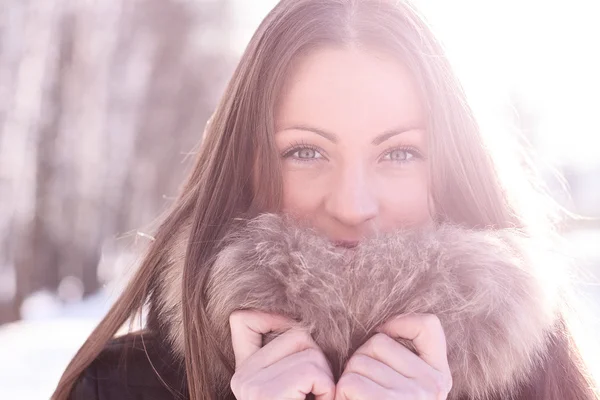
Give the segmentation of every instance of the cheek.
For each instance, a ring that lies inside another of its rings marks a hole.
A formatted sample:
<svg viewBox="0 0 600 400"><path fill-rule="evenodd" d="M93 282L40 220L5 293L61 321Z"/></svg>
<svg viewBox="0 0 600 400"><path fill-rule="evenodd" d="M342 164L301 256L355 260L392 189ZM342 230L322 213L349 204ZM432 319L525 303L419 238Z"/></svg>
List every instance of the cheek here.
<svg viewBox="0 0 600 400"><path fill-rule="evenodd" d="M379 187L380 199L380 216L384 230L391 230L411 225L423 225L431 220L431 214L429 198L430 195L426 175L426 173L420 173L394 180L394 182L387 181Z"/></svg>
<svg viewBox="0 0 600 400"><path fill-rule="evenodd" d="M292 171L283 171L283 212L296 216L300 215L305 218L309 218L317 213L325 195L324 190L325 190L324 179L316 177L307 176L306 171Z"/></svg>

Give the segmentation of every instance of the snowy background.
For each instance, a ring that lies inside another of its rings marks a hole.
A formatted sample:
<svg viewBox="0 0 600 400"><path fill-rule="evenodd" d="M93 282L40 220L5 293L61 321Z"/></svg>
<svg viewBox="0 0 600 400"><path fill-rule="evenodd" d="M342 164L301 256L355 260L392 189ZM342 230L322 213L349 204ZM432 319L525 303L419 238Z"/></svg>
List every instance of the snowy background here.
<svg viewBox="0 0 600 400"><path fill-rule="evenodd" d="M67 363L113 302L135 265L137 242L146 240L154 218L165 208L183 177L188 157L250 35L275 1L219 0L108 0L103 2L59 0L0 0L0 235L0 399L48 399ZM540 0L419 0L420 4L446 43L450 55L479 114L525 133L535 148L540 169L547 171L550 188L557 189L559 182L548 171L556 170L564 176L571 196L555 190L556 198L571 210L588 217L563 232L586 275L580 279L580 295L591 311L590 336L600 338L600 121L597 117L600 103L600 7L588 0L574 0L567 4Z"/></svg>

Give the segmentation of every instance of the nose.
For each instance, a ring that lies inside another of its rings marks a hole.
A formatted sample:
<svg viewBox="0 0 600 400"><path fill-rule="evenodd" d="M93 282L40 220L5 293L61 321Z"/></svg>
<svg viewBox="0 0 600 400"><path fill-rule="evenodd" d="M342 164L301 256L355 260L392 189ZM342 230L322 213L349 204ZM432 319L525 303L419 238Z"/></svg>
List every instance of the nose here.
<svg viewBox="0 0 600 400"><path fill-rule="evenodd" d="M378 213L378 202L368 175L367 171L359 165L354 165L343 169L336 177L330 188L329 196L326 198L325 205L326 212L336 220L342 224L351 227L357 227L375 218Z"/></svg>

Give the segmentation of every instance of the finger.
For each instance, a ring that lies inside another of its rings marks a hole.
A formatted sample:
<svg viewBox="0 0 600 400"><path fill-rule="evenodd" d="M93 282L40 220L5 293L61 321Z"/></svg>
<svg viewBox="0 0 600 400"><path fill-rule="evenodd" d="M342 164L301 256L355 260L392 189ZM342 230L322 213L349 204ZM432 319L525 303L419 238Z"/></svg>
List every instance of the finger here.
<svg viewBox="0 0 600 400"><path fill-rule="evenodd" d="M257 341L251 345L255 346L248 352L249 356L245 358L238 357L241 361L236 364L236 370L242 369L252 371L265 368L292 354L311 348L319 349L318 347L308 332L304 329L300 328L292 321L293 326L283 333L278 336L262 348ZM248 340L252 340L251 336Z"/></svg>
<svg viewBox="0 0 600 400"><path fill-rule="evenodd" d="M288 388L292 388L293 392L289 394L287 391L283 391L281 396L267 396L267 398L304 399L312 392L316 400L334 400L336 388L335 382L328 375L326 370L317 369L320 367L314 367L316 370L308 371L305 370L302 374L292 373L282 374L274 378L280 387Z"/></svg>
<svg viewBox="0 0 600 400"><path fill-rule="evenodd" d="M333 380L333 374L329 363L322 351L315 347L311 347L284 357L277 362L265 368L264 371L269 371L274 368L285 369L301 369L303 365L313 364L322 369Z"/></svg>
<svg viewBox="0 0 600 400"><path fill-rule="evenodd" d="M333 375L328 362L323 354L319 349L311 348L288 356L264 369L261 374L267 376L275 376L273 380L281 387L296 388L300 393L279 393L277 398L294 398L296 394L304 395L299 397L303 399L310 393L314 394L317 400L333 400L335 393L335 384Z"/></svg>
<svg viewBox="0 0 600 400"><path fill-rule="evenodd" d="M245 362L244 361L262 347L262 335L274 331L282 331L290 328L294 325L294 321L279 315L272 314L251 310L239 310L232 313L229 318L231 333L233 352L234 350L236 368Z"/></svg>
<svg viewBox="0 0 600 400"><path fill-rule="evenodd" d="M342 375L336 386L335 400L360 400L369 399L392 398L390 390L376 383L370 379L362 375L355 373L349 373Z"/></svg>
<svg viewBox="0 0 600 400"><path fill-rule="evenodd" d="M377 330L386 334L392 338L404 338L412 341L420 357L428 364L437 370L444 373L449 372L445 335L441 324L439 320L435 315L429 314L411 314L409 315L404 315L393 318L385 323Z"/></svg>
<svg viewBox="0 0 600 400"><path fill-rule="evenodd" d="M415 378L426 375L431 373L433 368L422 359L404 346L384 333L378 333L371 338L355 351L354 355L349 360L348 365L352 362L354 357L361 355L378 361L388 366L396 372L408 378Z"/></svg>
<svg viewBox="0 0 600 400"><path fill-rule="evenodd" d="M318 347L308 332L297 328L292 328L274 339L249 357L242 366L245 369L250 371L265 368L283 359L283 358L310 348L318 349Z"/></svg>
<svg viewBox="0 0 600 400"><path fill-rule="evenodd" d="M450 372L443 372L436 369L395 340L383 333L378 333L357 350L349 361L345 373L351 369L370 378L379 384L391 390L406 387L405 380L397 377L413 379L408 383L418 384L421 389L439 396L446 396L452 387L452 380ZM383 374L381 367L376 364L387 365L395 375L391 378ZM356 361L356 357L363 361L370 358L376 362L365 365ZM373 359L367 355L372 353ZM374 368L379 368L378 372Z"/></svg>
<svg viewBox="0 0 600 400"><path fill-rule="evenodd" d="M285 357L264 369L255 370L250 380L242 378L247 367L247 363L239 370L234 375L231 382L231 388L237 398L268 398L305 399L307 394L312 393L320 399L327 400L332 400L335 393L335 385L331 371L325 358L320 350L312 348Z"/></svg>
<svg viewBox="0 0 600 400"><path fill-rule="evenodd" d="M359 354L355 353L350 359L345 368L343 374L354 373L361 375L384 387L389 389L397 385L399 380L407 379L397 371L379 360L372 358L364 354Z"/></svg>

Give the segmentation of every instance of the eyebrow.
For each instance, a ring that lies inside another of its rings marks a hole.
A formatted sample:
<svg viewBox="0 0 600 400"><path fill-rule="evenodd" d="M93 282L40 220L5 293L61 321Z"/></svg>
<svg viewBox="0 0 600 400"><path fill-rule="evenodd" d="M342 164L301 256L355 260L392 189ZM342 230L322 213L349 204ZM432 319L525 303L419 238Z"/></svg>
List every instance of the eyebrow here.
<svg viewBox="0 0 600 400"><path fill-rule="evenodd" d="M391 138L395 136L411 130L422 129L415 126L406 126L386 131L376 137L372 141L372 145L378 145ZM309 126L303 125L297 125L286 128L282 131L293 130L300 130L312 132L321 136L330 141L334 143L338 143L338 137L334 134L330 132L325 131L321 129Z"/></svg>

